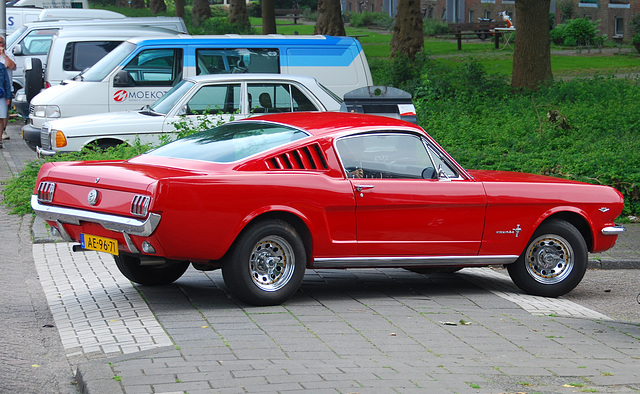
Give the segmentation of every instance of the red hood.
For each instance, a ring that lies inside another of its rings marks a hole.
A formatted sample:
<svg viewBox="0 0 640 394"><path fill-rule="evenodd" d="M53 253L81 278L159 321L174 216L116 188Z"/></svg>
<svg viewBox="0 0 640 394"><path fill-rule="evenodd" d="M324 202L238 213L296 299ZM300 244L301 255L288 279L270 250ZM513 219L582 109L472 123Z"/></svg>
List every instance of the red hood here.
<svg viewBox="0 0 640 394"><path fill-rule="evenodd" d="M478 170L466 170L476 181L485 182L512 182L555 183L583 184L583 182L574 181L565 179L541 175L514 172L502 171Z"/></svg>

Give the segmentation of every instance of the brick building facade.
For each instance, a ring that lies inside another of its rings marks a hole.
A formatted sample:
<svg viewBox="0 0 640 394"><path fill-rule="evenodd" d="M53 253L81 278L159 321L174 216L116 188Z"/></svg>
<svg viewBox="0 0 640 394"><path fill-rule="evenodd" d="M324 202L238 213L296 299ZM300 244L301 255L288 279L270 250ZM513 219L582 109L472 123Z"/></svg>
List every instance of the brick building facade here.
<svg viewBox="0 0 640 394"><path fill-rule="evenodd" d="M632 18L640 13L640 0L551 0L551 10L556 16L556 23L560 23L564 20L572 18L581 18L585 17L600 21L600 34L606 34L610 37L618 35L624 37L624 41L629 41L633 35L629 23ZM515 13L515 0L422 0L422 13L425 18L438 19L451 23L476 21L480 18L497 19L499 12L505 11L511 16L515 26L517 27L517 17ZM365 11L382 12L395 16L398 0L342 0L343 12L358 13Z"/></svg>

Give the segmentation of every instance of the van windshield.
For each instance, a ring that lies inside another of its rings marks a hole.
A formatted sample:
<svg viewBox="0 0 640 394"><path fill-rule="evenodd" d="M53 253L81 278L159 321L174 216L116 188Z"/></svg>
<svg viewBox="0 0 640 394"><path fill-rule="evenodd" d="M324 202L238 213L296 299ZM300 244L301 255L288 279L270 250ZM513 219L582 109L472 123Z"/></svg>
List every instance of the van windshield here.
<svg viewBox="0 0 640 394"><path fill-rule="evenodd" d="M23 25L12 33L6 38L6 48L10 48L17 40L23 33L27 28L27 26Z"/></svg>
<svg viewBox="0 0 640 394"><path fill-rule="evenodd" d="M74 79L84 81L97 82L101 81L114 70L114 68L118 65L136 49L136 45L132 43L125 41L84 72Z"/></svg>

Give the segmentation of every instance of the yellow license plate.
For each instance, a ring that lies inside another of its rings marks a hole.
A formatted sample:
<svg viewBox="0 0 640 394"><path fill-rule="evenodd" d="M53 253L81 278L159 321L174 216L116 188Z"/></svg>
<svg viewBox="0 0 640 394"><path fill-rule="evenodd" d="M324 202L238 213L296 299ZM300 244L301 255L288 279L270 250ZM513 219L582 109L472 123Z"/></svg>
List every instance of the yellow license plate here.
<svg viewBox="0 0 640 394"><path fill-rule="evenodd" d="M118 241L114 239L107 238L95 236L87 234L81 234L81 239L80 239L82 248L92 250L109 253L115 255L119 255L118 245Z"/></svg>

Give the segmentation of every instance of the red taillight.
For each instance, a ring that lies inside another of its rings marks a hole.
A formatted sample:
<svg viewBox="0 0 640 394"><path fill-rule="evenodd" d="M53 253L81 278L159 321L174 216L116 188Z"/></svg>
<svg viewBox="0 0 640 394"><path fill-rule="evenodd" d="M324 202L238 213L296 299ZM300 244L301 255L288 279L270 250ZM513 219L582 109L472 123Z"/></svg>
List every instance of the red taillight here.
<svg viewBox="0 0 640 394"><path fill-rule="evenodd" d="M150 203L150 197L141 195L137 195L133 197L131 205L131 214L138 216L147 216L148 210Z"/></svg>
<svg viewBox="0 0 640 394"><path fill-rule="evenodd" d="M38 187L38 200L44 202L52 202L54 194L55 188L55 183L51 182L41 182Z"/></svg>
<svg viewBox="0 0 640 394"><path fill-rule="evenodd" d="M46 81L44 83L44 88L46 89L51 87L52 85L51 86L50 82Z"/></svg>

